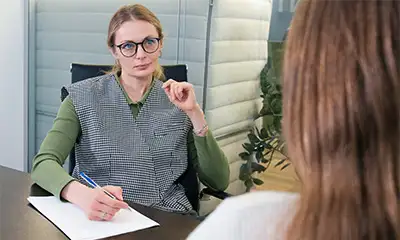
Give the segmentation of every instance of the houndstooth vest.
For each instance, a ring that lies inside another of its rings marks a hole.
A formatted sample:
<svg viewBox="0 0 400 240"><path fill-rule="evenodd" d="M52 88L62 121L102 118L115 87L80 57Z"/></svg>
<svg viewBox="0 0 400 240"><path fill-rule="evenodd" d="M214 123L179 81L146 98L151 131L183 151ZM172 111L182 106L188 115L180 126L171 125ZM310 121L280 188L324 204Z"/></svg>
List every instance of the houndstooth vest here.
<svg viewBox="0 0 400 240"><path fill-rule="evenodd" d="M135 119L120 87L113 75L105 75L89 79L68 86L69 95L73 102L81 127L81 136L75 147L76 165L72 175L84 184L85 182L79 177L79 173L83 171L101 186L113 185L122 187L124 199L148 206L159 208L169 211L188 212L192 207L185 194L184 187L175 181L185 172L188 163L187 146L187 137L192 125L186 114L170 102L162 87L162 82L157 79L138 115Z"/></svg>

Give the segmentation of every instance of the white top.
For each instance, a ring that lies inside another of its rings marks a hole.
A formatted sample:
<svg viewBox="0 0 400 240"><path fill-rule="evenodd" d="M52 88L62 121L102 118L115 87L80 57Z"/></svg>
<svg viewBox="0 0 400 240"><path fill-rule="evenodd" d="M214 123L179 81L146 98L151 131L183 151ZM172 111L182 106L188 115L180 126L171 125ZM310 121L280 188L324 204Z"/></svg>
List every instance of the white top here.
<svg viewBox="0 0 400 240"><path fill-rule="evenodd" d="M187 239L192 240L219 239L240 240L244 239L248 240L267 239L279 240L284 239L285 229L290 222L295 212L295 202L299 195L293 193L265 191L255 191L257 192L248 193L238 196L226 199L193 231Z"/></svg>

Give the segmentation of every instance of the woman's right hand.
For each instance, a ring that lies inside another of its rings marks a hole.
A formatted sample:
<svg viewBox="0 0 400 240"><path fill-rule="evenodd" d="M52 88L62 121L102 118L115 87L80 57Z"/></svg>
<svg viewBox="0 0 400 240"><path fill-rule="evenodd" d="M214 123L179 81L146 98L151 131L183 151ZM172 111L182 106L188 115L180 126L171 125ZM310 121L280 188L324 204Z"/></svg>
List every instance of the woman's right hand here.
<svg viewBox="0 0 400 240"><path fill-rule="evenodd" d="M105 221L111 220L120 209L125 209L129 207L127 203L123 202L122 194L122 190L120 187L112 186L108 186L102 187L109 192L117 198L117 200L113 199L108 196L100 189L95 189L89 188L75 180L67 185L61 193L63 198L70 202L75 204L81 208L86 214L90 220Z"/></svg>

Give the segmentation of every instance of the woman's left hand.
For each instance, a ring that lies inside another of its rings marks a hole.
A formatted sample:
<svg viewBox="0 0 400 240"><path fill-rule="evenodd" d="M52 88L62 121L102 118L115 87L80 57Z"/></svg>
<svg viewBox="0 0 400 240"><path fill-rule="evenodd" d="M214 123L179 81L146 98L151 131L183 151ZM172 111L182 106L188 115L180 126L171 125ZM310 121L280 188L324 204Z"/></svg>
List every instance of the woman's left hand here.
<svg viewBox="0 0 400 240"><path fill-rule="evenodd" d="M187 113L192 111L196 109L198 106L198 104L196 100L194 89L192 84L185 82L177 82L171 79L170 79L163 84L163 88L168 97L171 102L183 111Z"/></svg>

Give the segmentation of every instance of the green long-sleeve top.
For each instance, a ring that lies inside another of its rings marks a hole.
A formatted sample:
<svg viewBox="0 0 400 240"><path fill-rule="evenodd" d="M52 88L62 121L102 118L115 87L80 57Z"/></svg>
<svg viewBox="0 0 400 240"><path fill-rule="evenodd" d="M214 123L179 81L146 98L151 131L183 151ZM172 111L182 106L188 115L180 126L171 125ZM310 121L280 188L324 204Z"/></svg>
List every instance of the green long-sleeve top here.
<svg viewBox="0 0 400 240"><path fill-rule="evenodd" d="M38 153L34 158L31 176L34 182L51 193L60 198L63 188L69 183L74 180L62 167L66 159L73 147L81 131L80 123L71 99L68 96L62 103L53 124L52 128L48 133L42 143ZM194 164L194 166L198 173L199 179L203 184L215 190L225 190L229 183L229 174L230 174L228 162L225 155L218 145L210 130L209 129L205 137L195 135L192 132L188 134L187 142L188 152L188 161ZM117 81L121 88L131 109L134 118L137 116L154 84L154 81L139 102L134 102L131 100L116 76Z"/></svg>

